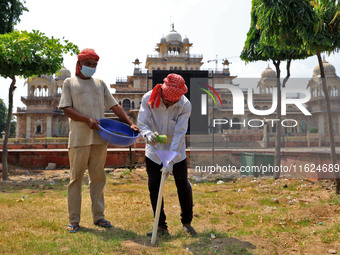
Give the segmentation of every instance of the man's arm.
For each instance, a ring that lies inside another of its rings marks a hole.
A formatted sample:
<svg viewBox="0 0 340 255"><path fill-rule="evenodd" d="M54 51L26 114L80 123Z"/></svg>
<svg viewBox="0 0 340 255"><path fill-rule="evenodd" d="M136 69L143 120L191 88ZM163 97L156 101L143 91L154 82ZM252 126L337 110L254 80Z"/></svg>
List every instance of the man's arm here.
<svg viewBox="0 0 340 255"><path fill-rule="evenodd" d="M118 104L115 105L111 107L112 110L119 118L121 120L125 123L129 125L131 129L133 129L135 131L139 131L139 130L138 126L133 123L129 118L127 114L125 112L123 108Z"/></svg>
<svg viewBox="0 0 340 255"><path fill-rule="evenodd" d="M64 107L66 108L61 108L64 112L65 115L73 120L83 122L88 124L91 129L96 129L100 130L99 125L100 124L98 120L91 118L85 115L84 115L73 108L71 107Z"/></svg>
<svg viewBox="0 0 340 255"><path fill-rule="evenodd" d="M142 136L147 138L149 141L153 133L154 132L152 122L152 118L151 114L150 107L148 104L147 99L144 97L143 96L141 105L138 116L138 122L141 132Z"/></svg>

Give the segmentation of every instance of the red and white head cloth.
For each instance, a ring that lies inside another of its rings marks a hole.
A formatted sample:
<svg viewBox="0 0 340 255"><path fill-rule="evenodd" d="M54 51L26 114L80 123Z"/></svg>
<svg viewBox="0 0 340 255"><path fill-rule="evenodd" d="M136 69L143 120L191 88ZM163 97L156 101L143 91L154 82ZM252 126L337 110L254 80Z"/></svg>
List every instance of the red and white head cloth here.
<svg viewBox="0 0 340 255"><path fill-rule="evenodd" d="M87 59L94 59L99 60L99 57L94 50L89 48L84 48L78 55L78 60L76 66L76 75L77 77L80 72L81 67L80 66L80 61Z"/></svg>
<svg viewBox="0 0 340 255"><path fill-rule="evenodd" d="M185 81L182 76L181 76L177 74L171 73L163 80L165 82L162 84L158 84L154 87L150 98L149 103L153 109L155 104L156 104L156 108L158 108L160 104L161 96L163 90L163 96L166 100L174 102L179 101L180 99L188 90L187 86L185 85Z"/></svg>

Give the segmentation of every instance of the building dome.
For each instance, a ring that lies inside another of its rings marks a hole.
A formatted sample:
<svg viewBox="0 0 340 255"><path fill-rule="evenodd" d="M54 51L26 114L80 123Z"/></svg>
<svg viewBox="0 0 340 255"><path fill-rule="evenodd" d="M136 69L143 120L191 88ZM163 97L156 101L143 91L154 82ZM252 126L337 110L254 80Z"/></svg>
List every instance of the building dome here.
<svg viewBox="0 0 340 255"><path fill-rule="evenodd" d="M40 77L45 79L48 80L52 85L54 80L52 75L41 75Z"/></svg>
<svg viewBox="0 0 340 255"><path fill-rule="evenodd" d="M276 72L268 66L261 74L261 78L276 78Z"/></svg>
<svg viewBox="0 0 340 255"><path fill-rule="evenodd" d="M165 42L166 44L166 38L163 36L160 41L160 43L164 44Z"/></svg>
<svg viewBox="0 0 340 255"><path fill-rule="evenodd" d="M174 29L174 24L172 24L172 30L167 34L165 38L168 43L174 42L179 43L177 42L182 42L182 38L180 34L176 31Z"/></svg>
<svg viewBox="0 0 340 255"><path fill-rule="evenodd" d="M57 74L56 80L65 80L67 78L71 77L71 72L67 69L64 67L63 67L57 72L56 76Z"/></svg>
<svg viewBox="0 0 340 255"><path fill-rule="evenodd" d="M183 43L188 44L189 44L189 40L186 36L183 40Z"/></svg>
<svg viewBox="0 0 340 255"><path fill-rule="evenodd" d="M325 59L322 60L325 74L326 77L335 77L336 75L336 71L334 66L326 61ZM313 77L321 76L320 75L320 68L318 64L314 69L313 72Z"/></svg>

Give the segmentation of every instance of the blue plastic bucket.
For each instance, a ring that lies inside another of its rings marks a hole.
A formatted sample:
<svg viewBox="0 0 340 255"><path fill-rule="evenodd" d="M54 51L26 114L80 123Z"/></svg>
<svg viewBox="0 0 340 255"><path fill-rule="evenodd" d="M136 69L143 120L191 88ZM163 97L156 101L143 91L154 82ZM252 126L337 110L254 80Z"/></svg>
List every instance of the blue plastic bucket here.
<svg viewBox="0 0 340 255"><path fill-rule="evenodd" d="M126 124L119 121L108 119L99 119L100 125L100 130L98 130L98 135L108 143L120 146L129 146L133 144L140 135L137 131L132 130L129 125Z"/></svg>

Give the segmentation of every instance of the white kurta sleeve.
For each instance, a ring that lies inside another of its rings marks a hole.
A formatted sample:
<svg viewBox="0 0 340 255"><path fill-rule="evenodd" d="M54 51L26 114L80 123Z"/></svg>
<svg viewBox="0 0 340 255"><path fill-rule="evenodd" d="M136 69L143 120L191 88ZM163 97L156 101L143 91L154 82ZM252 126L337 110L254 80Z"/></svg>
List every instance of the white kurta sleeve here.
<svg viewBox="0 0 340 255"><path fill-rule="evenodd" d="M146 96L143 96L141 105L138 116L138 125L141 133L143 137L145 137L149 138L153 132L153 126L151 113L151 109Z"/></svg>

